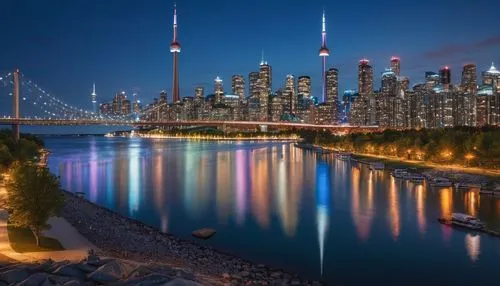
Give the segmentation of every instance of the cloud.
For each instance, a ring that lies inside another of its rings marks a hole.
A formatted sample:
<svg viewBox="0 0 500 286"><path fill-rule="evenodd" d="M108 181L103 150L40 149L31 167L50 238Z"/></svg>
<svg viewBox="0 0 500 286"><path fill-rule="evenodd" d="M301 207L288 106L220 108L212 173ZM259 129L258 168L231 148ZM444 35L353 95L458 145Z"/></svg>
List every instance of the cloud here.
<svg viewBox="0 0 500 286"><path fill-rule="evenodd" d="M459 45L460 44L449 45L443 46L437 50L429 51L424 54L424 57L429 59L440 58L452 55L460 54L464 54L474 52L478 50L496 46L500 46L500 35L498 36L494 36L480 41L475 43Z"/></svg>

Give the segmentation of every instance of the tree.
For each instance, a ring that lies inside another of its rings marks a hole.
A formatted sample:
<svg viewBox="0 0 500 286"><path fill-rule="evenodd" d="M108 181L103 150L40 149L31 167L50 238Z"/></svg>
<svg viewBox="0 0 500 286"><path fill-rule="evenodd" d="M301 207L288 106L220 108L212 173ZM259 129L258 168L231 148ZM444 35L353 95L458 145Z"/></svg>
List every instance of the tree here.
<svg viewBox="0 0 500 286"><path fill-rule="evenodd" d="M40 246L40 235L42 230L46 228L48 219L58 213L63 204L63 197L60 191L60 184L56 176L50 173L48 169L43 167L37 167L36 165L28 163L17 163L12 167L10 180L7 184L8 196L8 202L10 210L9 219L14 225L29 228L33 233L36 239L37 246Z"/></svg>

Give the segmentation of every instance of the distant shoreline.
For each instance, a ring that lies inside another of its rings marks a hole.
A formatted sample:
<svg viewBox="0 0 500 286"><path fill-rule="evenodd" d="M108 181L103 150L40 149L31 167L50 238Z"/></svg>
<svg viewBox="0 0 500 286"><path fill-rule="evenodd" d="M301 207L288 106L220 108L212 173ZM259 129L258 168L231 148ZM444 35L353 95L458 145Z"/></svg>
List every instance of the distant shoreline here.
<svg viewBox="0 0 500 286"><path fill-rule="evenodd" d="M116 137L121 138L136 138L159 139L184 139L206 141L266 141L297 142L301 140L301 138L297 136L287 137L266 136L246 137L229 137L207 136L185 135L170 135L148 134L137 134L133 136L111 136L106 133L105 137L112 138Z"/></svg>

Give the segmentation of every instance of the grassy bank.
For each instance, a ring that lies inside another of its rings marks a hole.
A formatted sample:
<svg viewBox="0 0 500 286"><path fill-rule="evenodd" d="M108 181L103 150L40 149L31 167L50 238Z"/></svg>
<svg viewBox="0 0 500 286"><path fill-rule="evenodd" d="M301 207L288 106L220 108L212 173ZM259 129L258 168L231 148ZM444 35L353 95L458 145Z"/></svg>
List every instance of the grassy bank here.
<svg viewBox="0 0 500 286"><path fill-rule="evenodd" d="M37 246L35 237L30 229L22 227L17 227L9 223L7 226L9 241L11 246L14 251L21 253L32 252L55 251L64 250L64 249L58 240L51 238L43 236L40 237L40 246Z"/></svg>

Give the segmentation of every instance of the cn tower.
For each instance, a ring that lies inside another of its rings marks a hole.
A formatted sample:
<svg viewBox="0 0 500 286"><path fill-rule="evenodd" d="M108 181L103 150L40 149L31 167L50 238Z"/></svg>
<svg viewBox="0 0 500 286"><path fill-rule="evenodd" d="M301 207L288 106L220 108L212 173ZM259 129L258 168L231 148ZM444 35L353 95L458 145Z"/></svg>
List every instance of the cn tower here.
<svg viewBox="0 0 500 286"><path fill-rule="evenodd" d="M178 54L180 53L181 49L179 42L177 40L177 22L176 5L174 2L173 30L173 40L170 46L170 52L173 53L173 92L172 90L173 97L173 101L174 103L180 101L179 90L178 66Z"/></svg>
<svg viewBox="0 0 500 286"><path fill-rule="evenodd" d="M326 90L326 59L329 55L329 51L326 45L326 27L325 12L323 9L322 22L322 45L319 51L319 56L322 57L322 101L325 102L326 96L325 98Z"/></svg>

